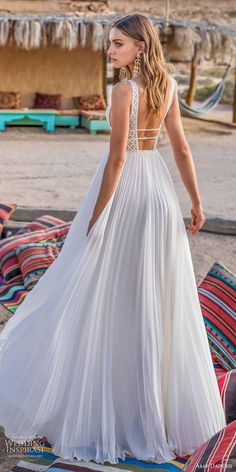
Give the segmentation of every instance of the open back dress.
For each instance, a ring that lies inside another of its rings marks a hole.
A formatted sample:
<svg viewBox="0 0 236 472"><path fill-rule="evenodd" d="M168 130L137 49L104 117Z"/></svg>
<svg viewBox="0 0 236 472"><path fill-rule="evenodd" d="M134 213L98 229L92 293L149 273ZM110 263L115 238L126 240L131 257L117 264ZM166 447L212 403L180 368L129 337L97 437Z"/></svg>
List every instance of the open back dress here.
<svg viewBox="0 0 236 472"><path fill-rule="evenodd" d="M9 320L0 335L0 425L4 427L6 437L19 441L45 436L51 444L53 453L66 459L116 463L128 455L136 458L159 463L170 461L178 455L190 455L203 443L226 425L225 417L200 306L186 229L175 189L170 174L157 147L160 126L157 130L152 149L139 150L138 112L139 108L139 86L134 80L128 80L132 90L132 100L127 147L125 159L116 188L87 236L87 230L98 195L109 150L105 150L82 203L72 223L61 252ZM176 90L176 82L172 77L163 121L171 106ZM107 117L109 121L110 110L108 106Z"/></svg>

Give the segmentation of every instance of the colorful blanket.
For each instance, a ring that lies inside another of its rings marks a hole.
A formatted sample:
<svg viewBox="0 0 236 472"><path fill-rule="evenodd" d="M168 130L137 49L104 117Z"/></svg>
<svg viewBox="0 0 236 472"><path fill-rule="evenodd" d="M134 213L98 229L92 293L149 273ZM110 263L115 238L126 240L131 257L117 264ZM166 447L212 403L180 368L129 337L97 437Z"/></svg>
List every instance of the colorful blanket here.
<svg viewBox="0 0 236 472"><path fill-rule="evenodd" d="M63 471L84 472L94 470L112 472L123 470L126 471L141 472L147 469L151 470L152 472L159 471L159 472L164 471L178 472L183 469L187 461L190 456L178 457L172 461L161 464L155 464L155 463L138 460L132 457L127 457L124 461L120 459L118 464L112 464L108 462L104 464L98 464L94 461L73 461L65 460L53 454L51 445L45 440L41 439L38 444L31 448L29 453L25 454L23 459L19 461L17 465L12 468L10 472L17 472L21 471L30 472L46 471L53 472L65 472Z"/></svg>
<svg viewBox="0 0 236 472"><path fill-rule="evenodd" d="M21 303L29 291L25 289L25 288L24 284L14 284L16 283L8 284L3 284L0 279L0 303L6 308L13 314L14 314L17 308Z"/></svg>

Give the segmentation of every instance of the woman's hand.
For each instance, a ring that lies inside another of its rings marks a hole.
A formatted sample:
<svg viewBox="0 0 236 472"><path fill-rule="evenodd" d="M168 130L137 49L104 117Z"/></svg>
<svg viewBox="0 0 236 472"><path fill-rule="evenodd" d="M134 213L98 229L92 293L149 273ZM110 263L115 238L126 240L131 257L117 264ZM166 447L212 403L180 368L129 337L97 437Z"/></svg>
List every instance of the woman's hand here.
<svg viewBox="0 0 236 472"><path fill-rule="evenodd" d="M204 209L203 209L200 204L199 206L195 206L191 208L191 223L187 226L187 230L189 229L192 235L196 234L202 227L203 226L206 219Z"/></svg>

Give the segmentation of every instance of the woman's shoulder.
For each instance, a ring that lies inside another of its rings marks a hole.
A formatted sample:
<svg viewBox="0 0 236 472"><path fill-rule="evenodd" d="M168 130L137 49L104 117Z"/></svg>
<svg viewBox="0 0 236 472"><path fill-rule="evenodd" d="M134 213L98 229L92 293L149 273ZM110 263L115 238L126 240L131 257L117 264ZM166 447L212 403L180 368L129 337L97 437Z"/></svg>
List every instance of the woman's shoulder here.
<svg viewBox="0 0 236 472"><path fill-rule="evenodd" d="M127 79L128 80L123 80L116 83L112 88L112 92L115 91L121 92L132 89L131 88L131 81Z"/></svg>
<svg viewBox="0 0 236 472"><path fill-rule="evenodd" d="M125 100L129 101L132 93L132 89L131 87L132 85L129 80L124 80L120 82L118 82L112 87L112 91L111 96L113 101L116 100Z"/></svg>

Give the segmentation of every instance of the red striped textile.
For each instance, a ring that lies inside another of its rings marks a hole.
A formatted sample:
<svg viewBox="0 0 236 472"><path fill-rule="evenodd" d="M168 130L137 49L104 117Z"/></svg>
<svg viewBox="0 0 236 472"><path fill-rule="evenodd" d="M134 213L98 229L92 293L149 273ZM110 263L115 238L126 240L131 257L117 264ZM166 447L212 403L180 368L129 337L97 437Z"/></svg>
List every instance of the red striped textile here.
<svg viewBox="0 0 236 472"><path fill-rule="evenodd" d="M198 290L200 303L209 341L210 348L212 353L213 359L220 363L222 367L228 370L236 368L236 276L226 267L221 263L215 262L197 288Z"/></svg>
<svg viewBox="0 0 236 472"><path fill-rule="evenodd" d="M15 210L17 208L17 204L15 203L11 203L3 201L1 201L0 204L0 238L3 230L4 224L8 219L9 219L11 215Z"/></svg>
<svg viewBox="0 0 236 472"><path fill-rule="evenodd" d="M45 272L49 266L53 263L57 256L59 252L57 248L56 239L47 242L45 241L33 243L23 244L19 246L15 249L17 256L18 261L23 277L24 285L27 290L31 290L36 284L39 279Z"/></svg>
<svg viewBox="0 0 236 472"><path fill-rule="evenodd" d="M236 420L236 369L220 374L217 378L218 384L225 413L226 419L227 424L235 420Z"/></svg>
<svg viewBox="0 0 236 472"><path fill-rule="evenodd" d="M34 220L34 221L28 223L23 227L18 230L15 234L15 235L24 234L28 232L33 231L43 230L52 227L60 225L66 223L66 222L60 219L50 215L42 215Z"/></svg>
<svg viewBox="0 0 236 472"><path fill-rule="evenodd" d="M15 250L17 246L28 243L43 240L60 239L67 234L71 225L71 222L65 223L46 230L35 231L24 235L16 235L0 240L0 270L2 274L4 279L4 283L23 283L23 277L20 268Z"/></svg>
<svg viewBox="0 0 236 472"><path fill-rule="evenodd" d="M200 470L214 472L219 472L228 471L235 472L236 468L236 420L229 424L200 446L197 450L188 460L183 470L186 472L199 472Z"/></svg>

